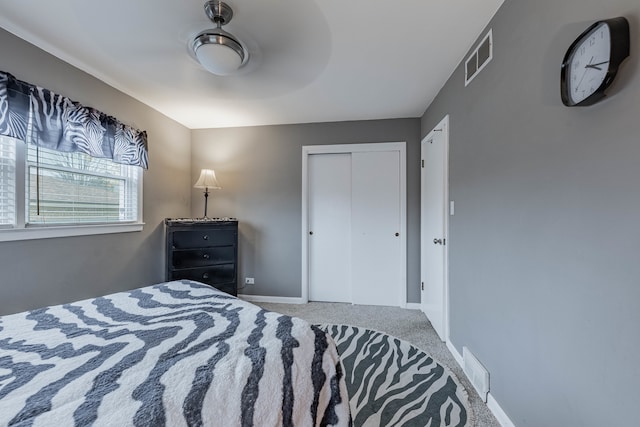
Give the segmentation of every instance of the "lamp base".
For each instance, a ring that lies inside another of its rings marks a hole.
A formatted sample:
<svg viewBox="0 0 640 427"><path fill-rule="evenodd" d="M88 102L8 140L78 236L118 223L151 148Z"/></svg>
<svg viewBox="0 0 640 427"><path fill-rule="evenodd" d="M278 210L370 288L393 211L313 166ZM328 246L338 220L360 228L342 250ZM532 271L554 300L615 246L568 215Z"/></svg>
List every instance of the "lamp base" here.
<svg viewBox="0 0 640 427"><path fill-rule="evenodd" d="M204 194L205 200L204 214L203 218L207 218L207 214L208 196L208 190L206 190Z"/></svg>

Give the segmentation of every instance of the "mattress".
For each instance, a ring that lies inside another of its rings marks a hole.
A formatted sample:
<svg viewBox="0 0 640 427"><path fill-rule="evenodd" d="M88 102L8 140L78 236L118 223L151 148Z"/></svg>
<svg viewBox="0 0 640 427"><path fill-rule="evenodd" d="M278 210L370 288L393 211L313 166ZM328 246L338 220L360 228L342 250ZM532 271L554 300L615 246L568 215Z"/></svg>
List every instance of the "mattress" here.
<svg viewBox="0 0 640 427"><path fill-rule="evenodd" d="M201 283L186 280L159 284L97 298L0 317L0 425L35 426L301 426L350 425L351 421L345 383L335 344L326 333L300 319L265 310Z"/></svg>

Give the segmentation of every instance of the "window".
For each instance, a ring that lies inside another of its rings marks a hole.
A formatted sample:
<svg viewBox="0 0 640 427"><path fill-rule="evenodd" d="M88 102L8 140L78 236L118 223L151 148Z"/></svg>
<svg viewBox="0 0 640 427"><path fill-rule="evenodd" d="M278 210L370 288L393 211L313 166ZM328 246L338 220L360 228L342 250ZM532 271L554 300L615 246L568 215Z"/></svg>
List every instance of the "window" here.
<svg viewBox="0 0 640 427"><path fill-rule="evenodd" d="M0 136L0 227L6 227L15 224L16 220L15 202L16 184L16 171L16 153L14 140Z"/></svg>
<svg viewBox="0 0 640 427"><path fill-rule="evenodd" d="M15 234L21 231L64 227L68 232L54 233L56 237L61 235L94 234L97 230L87 230L86 226L131 225L141 225L142 171L140 167L115 163L110 159L96 158L80 152L69 153L50 150L0 135L0 240L6 240L2 234L12 234L11 240L16 240ZM68 233L69 227L82 227L88 232ZM35 234L36 237L54 237L48 235L44 236ZM99 233L110 232L103 228ZM16 239L30 238L22 236Z"/></svg>
<svg viewBox="0 0 640 427"><path fill-rule="evenodd" d="M0 71L0 203L0 241L142 230L142 170L148 167L147 133L130 126L109 115L44 88L17 79L11 74Z"/></svg>

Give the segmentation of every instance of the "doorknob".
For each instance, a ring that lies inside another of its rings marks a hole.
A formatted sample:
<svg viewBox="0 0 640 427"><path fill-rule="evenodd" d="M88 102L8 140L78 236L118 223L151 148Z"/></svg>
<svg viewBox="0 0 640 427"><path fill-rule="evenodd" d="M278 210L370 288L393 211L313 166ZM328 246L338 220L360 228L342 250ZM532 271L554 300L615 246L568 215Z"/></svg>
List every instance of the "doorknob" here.
<svg viewBox="0 0 640 427"><path fill-rule="evenodd" d="M397 237L400 235L397 231L395 234L396 238Z"/></svg>
<svg viewBox="0 0 640 427"><path fill-rule="evenodd" d="M309 235L313 235L313 231L309 231Z"/></svg>
<svg viewBox="0 0 640 427"><path fill-rule="evenodd" d="M442 239L440 239L434 238L433 243L436 244L441 244L443 243Z"/></svg>

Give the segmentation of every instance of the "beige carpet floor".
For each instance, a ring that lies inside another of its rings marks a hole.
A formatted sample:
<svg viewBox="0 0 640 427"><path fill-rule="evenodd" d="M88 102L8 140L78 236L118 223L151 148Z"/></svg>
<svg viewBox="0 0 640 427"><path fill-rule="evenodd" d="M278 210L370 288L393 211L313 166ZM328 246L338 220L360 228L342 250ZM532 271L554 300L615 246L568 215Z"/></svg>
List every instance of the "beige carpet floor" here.
<svg viewBox="0 0 640 427"><path fill-rule="evenodd" d="M501 427L498 422L473 388L445 344L439 339L425 315L417 310L408 310L394 307L365 306L340 303L323 303L314 302L304 305L267 303L256 303L268 310L302 318L311 323L317 324L321 323L342 324L357 326L380 331L407 341L429 354L440 363L450 369L458 378L467 390L473 419L476 427Z"/></svg>

